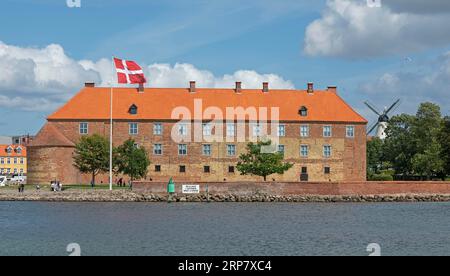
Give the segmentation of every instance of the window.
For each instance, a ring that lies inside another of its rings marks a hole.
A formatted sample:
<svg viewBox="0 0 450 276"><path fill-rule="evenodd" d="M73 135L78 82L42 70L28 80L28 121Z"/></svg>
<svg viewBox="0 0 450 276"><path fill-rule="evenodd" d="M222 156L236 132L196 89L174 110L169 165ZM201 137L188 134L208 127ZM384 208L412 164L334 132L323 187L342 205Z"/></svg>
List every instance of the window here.
<svg viewBox="0 0 450 276"><path fill-rule="evenodd" d="M0 158L0 164L4 164L5 163L5 159L4 158Z"/></svg>
<svg viewBox="0 0 450 276"><path fill-rule="evenodd" d="M18 171L17 168L14 168L14 169L13 173L16 174L17 174Z"/></svg>
<svg viewBox="0 0 450 276"><path fill-rule="evenodd" d="M138 124L136 123L129 123L129 134L132 135L137 135L138 133Z"/></svg>
<svg viewBox="0 0 450 276"><path fill-rule="evenodd" d="M138 111L138 109L136 105L134 103L129 109L129 114L133 115L137 115Z"/></svg>
<svg viewBox="0 0 450 276"><path fill-rule="evenodd" d="M179 135L182 136L187 136L188 134L188 125L186 124L180 124L178 130Z"/></svg>
<svg viewBox="0 0 450 276"><path fill-rule="evenodd" d="M346 129L346 137L349 138L354 138L355 136L355 127L353 126L347 126Z"/></svg>
<svg viewBox="0 0 450 276"><path fill-rule="evenodd" d="M300 128L300 136L303 137L309 137L310 131L309 126L307 125L302 125Z"/></svg>
<svg viewBox="0 0 450 276"><path fill-rule="evenodd" d="M178 151L179 155L183 156L187 155L187 145L185 144L182 144L178 145Z"/></svg>
<svg viewBox="0 0 450 276"><path fill-rule="evenodd" d="M155 165L155 172L161 172L161 165Z"/></svg>
<svg viewBox="0 0 450 276"><path fill-rule="evenodd" d="M7 164L11 164L11 159L9 158L7 158Z"/></svg>
<svg viewBox="0 0 450 276"><path fill-rule="evenodd" d="M301 145L300 149L300 153L301 157L308 157L309 155L309 146L307 145Z"/></svg>
<svg viewBox="0 0 450 276"><path fill-rule="evenodd" d="M14 164L18 164L18 159L16 158L14 158Z"/></svg>
<svg viewBox="0 0 450 276"><path fill-rule="evenodd" d="M331 168L329 167L324 167L324 174L330 174L331 172Z"/></svg>
<svg viewBox="0 0 450 276"><path fill-rule="evenodd" d="M156 135L162 135L163 133L163 127L161 123L155 123L153 129L153 134Z"/></svg>
<svg viewBox="0 0 450 276"><path fill-rule="evenodd" d="M331 157L332 153L332 149L330 145L325 145L323 148L323 153L324 157L328 158Z"/></svg>
<svg viewBox="0 0 450 276"><path fill-rule="evenodd" d="M7 170L7 174L10 174L11 173L11 169L9 167Z"/></svg>
<svg viewBox="0 0 450 276"><path fill-rule="evenodd" d="M236 154L236 145L227 145L227 155L230 156L235 156Z"/></svg>
<svg viewBox="0 0 450 276"><path fill-rule="evenodd" d="M299 115L303 117L309 116L308 115L308 109L304 106L302 106L299 111Z"/></svg>
<svg viewBox="0 0 450 276"><path fill-rule="evenodd" d="M307 167L302 167L301 170L302 175L303 174L307 174L308 172L308 171Z"/></svg>
<svg viewBox="0 0 450 276"><path fill-rule="evenodd" d="M285 146L283 145L278 145L278 153L280 153L284 155L285 153Z"/></svg>
<svg viewBox="0 0 450 276"><path fill-rule="evenodd" d="M163 153L163 149L162 144L154 144L154 149L153 151L154 155L162 155Z"/></svg>
<svg viewBox="0 0 450 276"><path fill-rule="evenodd" d="M286 135L286 130L285 125L279 125L278 128L278 137L285 137Z"/></svg>
<svg viewBox="0 0 450 276"><path fill-rule="evenodd" d="M13 150L12 147L8 147L6 151L8 152L6 153L10 153L8 154L12 153Z"/></svg>
<svg viewBox="0 0 450 276"><path fill-rule="evenodd" d="M21 158L20 160L20 164L24 164L24 158Z"/></svg>
<svg viewBox="0 0 450 276"><path fill-rule="evenodd" d="M203 124L203 136L210 136L212 135L212 131L211 124L207 123L208 124Z"/></svg>
<svg viewBox="0 0 450 276"><path fill-rule="evenodd" d="M20 147L16 148L16 152L17 154L21 154L22 153L22 149L23 148Z"/></svg>
<svg viewBox="0 0 450 276"><path fill-rule="evenodd" d="M89 133L88 124L89 123L80 123L79 127L79 131L81 135L85 135Z"/></svg>
<svg viewBox="0 0 450 276"><path fill-rule="evenodd" d="M185 173L186 171L186 166L182 165L180 166L179 167L179 172L181 173Z"/></svg>
<svg viewBox="0 0 450 276"><path fill-rule="evenodd" d="M261 126L259 125L253 125L253 137L261 137Z"/></svg>
<svg viewBox="0 0 450 276"><path fill-rule="evenodd" d="M212 149L211 145L207 144L203 145L203 147L202 152L204 156L211 156L212 152L212 150L210 149Z"/></svg>
<svg viewBox="0 0 450 276"><path fill-rule="evenodd" d="M228 123L227 126L227 136L230 137L235 137L236 135L236 125L233 123Z"/></svg>
<svg viewBox="0 0 450 276"><path fill-rule="evenodd" d="M20 169L20 174L22 175L24 173L24 169Z"/></svg>
<svg viewBox="0 0 450 276"><path fill-rule="evenodd" d="M231 173L235 173L235 167L233 166L229 166L228 168L228 172Z"/></svg>
<svg viewBox="0 0 450 276"><path fill-rule="evenodd" d="M330 126L324 126L323 129L323 137L332 137L332 127Z"/></svg>
<svg viewBox="0 0 450 276"><path fill-rule="evenodd" d="M210 167L211 166L204 166L204 173L210 173L211 172Z"/></svg>

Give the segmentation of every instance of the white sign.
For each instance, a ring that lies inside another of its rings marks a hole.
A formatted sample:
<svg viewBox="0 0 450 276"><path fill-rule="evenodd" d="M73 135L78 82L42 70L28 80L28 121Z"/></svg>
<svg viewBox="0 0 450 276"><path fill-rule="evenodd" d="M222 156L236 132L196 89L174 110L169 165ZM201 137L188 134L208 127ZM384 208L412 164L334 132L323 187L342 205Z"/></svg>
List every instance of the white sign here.
<svg viewBox="0 0 450 276"><path fill-rule="evenodd" d="M182 185L182 193L185 194L199 194L200 192L200 186L198 185Z"/></svg>

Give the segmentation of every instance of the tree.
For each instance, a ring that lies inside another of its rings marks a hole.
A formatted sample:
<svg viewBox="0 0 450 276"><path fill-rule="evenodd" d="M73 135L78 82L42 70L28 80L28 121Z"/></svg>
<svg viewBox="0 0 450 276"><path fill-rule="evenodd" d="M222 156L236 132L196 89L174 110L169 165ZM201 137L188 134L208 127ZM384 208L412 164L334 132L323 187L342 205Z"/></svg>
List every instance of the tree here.
<svg viewBox="0 0 450 276"><path fill-rule="evenodd" d="M127 175L131 178L132 181L141 178L145 178L148 172L148 168L150 165L150 161L148 157L147 153L144 148L139 148L136 144L134 140L130 139L125 141L123 145L119 146L116 150L115 157L115 164L117 168L117 172Z"/></svg>
<svg viewBox="0 0 450 276"><path fill-rule="evenodd" d="M240 160L237 166L238 171L243 175L255 175L263 177L264 181L267 181L267 176L274 174L283 174L287 171L293 167L293 164L283 162L284 156L282 153L263 153L262 147L268 147L272 145L272 141L265 141L267 142L249 143L247 146L247 153L240 155Z"/></svg>
<svg viewBox="0 0 450 276"><path fill-rule="evenodd" d="M397 116L392 117L386 131L387 137L384 142L383 151L384 159L391 164L397 175L408 176L412 174L414 170L412 163L412 159L417 152L417 142L414 138L412 129L416 119L414 115L402 114Z"/></svg>
<svg viewBox="0 0 450 276"><path fill-rule="evenodd" d="M88 173L92 175L92 185L95 185L95 178L99 173L103 173L109 171L109 144L108 140L103 137L99 135L93 135L91 136L86 136L82 137L80 141L76 145L73 160L74 158L74 166L82 173Z"/></svg>
<svg viewBox="0 0 450 276"><path fill-rule="evenodd" d="M383 142L381 139L377 138L373 138L373 139L367 142L367 173L368 179L370 179L375 175L380 173L380 170L382 170L384 166L383 165Z"/></svg>
<svg viewBox="0 0 450 276"><path fill-rule="evenodd" d="M439 140L442 147L441 157L444 162L444 169L443 178L447 177L445 176L450 176L450 117L445 117L443 121L443 127L442 127Z"/></svg>
<svg viewBox="0 0 450 276"><path fill-rule="evenodd" d="M438 105L431 103L422 103L419 108L412 129L412 134L417 147L417 151L412 160L414 172L422 177L426 177L429 181L434 176L442 175L444 171L444 162L442 159L442 147L440 143L440 136L442 132L443 122L440 108Z"/></svg>

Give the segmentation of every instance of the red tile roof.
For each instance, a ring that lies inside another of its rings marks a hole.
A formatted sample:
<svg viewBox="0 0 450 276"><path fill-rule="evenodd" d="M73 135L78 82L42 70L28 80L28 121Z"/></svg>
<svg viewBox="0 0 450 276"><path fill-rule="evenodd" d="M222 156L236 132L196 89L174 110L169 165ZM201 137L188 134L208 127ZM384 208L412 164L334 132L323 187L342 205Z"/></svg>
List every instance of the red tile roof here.
<svg viewBox="0 0 450 276"><path fill-rule="evenodd" d="M174 108L185 106L194 114L194 100L201 98L204 110L209 107L217 107L225 113L227 107L241 107L245 108L252 107L267 107L270 111L270 107L279 107L280 113L280 121L323 122L335 122L368 123L365 119L351 108L334 90L316 91L312 94L308 94L306 90L271 90L267 93L263 93L262 90L243 90L239 94L233 89L207 89L197 88L195 93L189 93L189 89L178 88L174 89L166 88L162 89L156 88L148 88L142 93L138 93L138 89L130 88L114 88L114 119L133 120L170 120ZM110 88L85 87L63 107L48 117L49 120L105 120L110 118ZM306 106L308 110L308 117L302 117L298 113L301 106ZM138 115L129 115L129 109L134 103L138 108Z"/></svg>
<svg viewBox="0 0 450 276"><path fill-rule="evenodd" d="M27 155L27 149L25 146L19 145L0 145L0 157L26 157ZM12 149L11 153L7 153L8 146L9 147L13 148ZM21 153L19 153L18 154L17 149L22 149Z"/></svg>

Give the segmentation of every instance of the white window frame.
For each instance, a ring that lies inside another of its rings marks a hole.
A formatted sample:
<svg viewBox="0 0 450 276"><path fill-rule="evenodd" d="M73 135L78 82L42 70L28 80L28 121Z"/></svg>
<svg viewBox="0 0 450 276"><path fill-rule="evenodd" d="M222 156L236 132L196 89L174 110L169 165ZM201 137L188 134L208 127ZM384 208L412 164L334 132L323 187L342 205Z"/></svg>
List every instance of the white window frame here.
<svg viewBox="0 0 450 276"><path fill-rule="evenodd" d="M232 144L227 144L227 156L236 156L237 150L237 149L236 145Z"/></svg>
<svg viewBox="0 0 450 276"><path fill-rule="evenodd" d="M161 144L154 144L153 147L153 154L159 156L163 155L163 145ZM159 151L160 153L157 152Z"/></svg>
<svg viewBox="0 0 450 276"><path fill-rule="evenodd" d="M208 137L212 136L212 127L211 123L205 123L203 124L202 125L202 129L203 135L204 137Z"/></svg>
<svg viewBox="0 0 450 276"><path fill-rule="evenodd" d="M178 134L181 136L187 136L188 134L188 124L179 124L178 129Z"/></svg>
<svg viewBox="0 0 450 276"><path fill-rule="evenodd" d="M323 156L326 158L331 158L332 156L332 146L330 145L324 145L323 148ZM330 150L327 150L328 149Z"/></svg>
<svg viewBox="0 0 450 276"><path fill-rule="evenodd" d="M253 124L252 127L252 131L253 137L259 138L260 136L261 138L262 133L262 129L261 125L257 124Z"/></svg>
<svg viewBox="0 0 450 276"><path fill-rule="evenodd" d="M210 144L203 144L202 147L202 155L205 156L211 156L212 154L212 145Z"/></svg>
<svg viewBox="0 0 450 276"><path fill-rule="evenodd" d="M89 123L85 122L81 122L79 125L79 134L84 135L88 135L89 133Z"/></svg>
<svg viewBox="0 0 450 276"><path fill-rule="evenodd" d="M282 124L284 125L279 125L278 128L277 133L278 137L285 137L286 135L286 125Z"/></svg>
<svg viewBox="0 0 450 276"><path fill-rule="evenodd" d="M309 149L310 151L309 145L301 145L300 148L300 156L303 158L308 158L309 156ZM305 151L302 149L306 148L306 155L305 153L304 155Z"/></svg>
<svg viewBox="0 0 450 276"><path fill-rule="evenodd" d="M188 154L188 148L187 144L179 144L178 147L178 155L181 156L187 156Z"/></svg>
<svg viewBox="0 0 450 276"><path fill-rule="evenodd" d="M236 124L234 123L227 123L227 137L235 137L236 135Z"/></svg>
<svg viewBox="0 0 450 276"><path fill-rule="evenodd" d="M153 128L153 133L155 136L159 136L163 135L163 127L162 123L154 123Z"/></svg>
<svg viewBox="0 0 450 276"><path fill-rule="evenodd" d="M138 135L139 133L139 124L137 123L129 123L129 135Z"/></svg>
<svg viewBox="0 0 450 276"><path fill-rule="evenodd" d="M331 138L332 136L332 126L330 125L325 125L327 126L323 126L323 137L326 138ZM329 132L328 130L329 128Z"/></svg>
<svg viewBox="0 0 450 276"><path fill-rule="evenodd" d="M310 137L310 126L308 125L301 125L300 128L300 137L305 138ZM304 128L306 129L306 133L304 132Z"/></svg>
<svg viewBox="0 0 450 276"><path fill-rule="evenodd" d="M349 126L346 126L346 137L349 138L355 138L355 130L356 130L355 126L351 125L347 125Z"/></svg>

